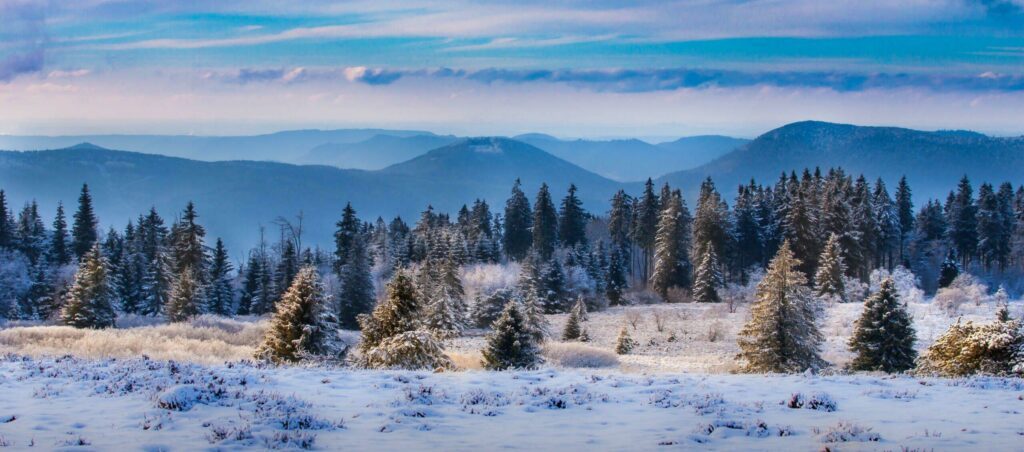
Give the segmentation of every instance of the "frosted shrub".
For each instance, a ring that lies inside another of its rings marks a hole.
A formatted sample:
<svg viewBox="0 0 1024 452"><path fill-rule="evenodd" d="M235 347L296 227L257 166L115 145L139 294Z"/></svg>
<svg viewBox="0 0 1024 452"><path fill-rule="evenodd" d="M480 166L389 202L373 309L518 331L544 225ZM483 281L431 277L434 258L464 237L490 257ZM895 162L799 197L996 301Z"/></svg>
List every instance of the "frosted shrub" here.
<svg viewBox="0 0 1024 452"><path fill-rule="evenodd" d="M988 286L981 282L971 274L961 274L955 278L953 282L947 287L938 290L934 299L934 305L939 308L951 314L955 314L963 303L971 303L978 305L987 300Z"/></svg>
<svg viewBox="0 0 1024 452"><path fill-rule="evenodd" d="M880 434L870 431L873 429L864 427L845 421L840 422L823 430L815 429L817 433L821 435L821 441L825 443L848 442L876 442L881 440Z"/></svg>
<svg viewBox="0 0 1024 452"><path fill-rule="evenodd" d="M509 263L507 264L476 264L462 267L460 276L465 291L466 299L476 299L499 289L515 287L521 269L518 263Z"/></svg>
<svg viewBox="0 0 1024 452"><path fill-rule="evenodd" d="M928 348L922 357L918 368L923 372L932 373L948 376L964 376L980 373L1002 375L1021 372L1024 364L1024 335L1021 331L1021 321L1015 320L978 323L970 321L962 322L958 320Z"/></svg>
<svg viewBox="0 0 1024 452"><path fill-rule="evenodd" d="M451 369L455 366L445 353L440 343L431 333L419 330L403 333L383 339L378 345L366 353L364 357L366 367L380 369L388 369L397 368L415 370Z"/></svg>
<svg viewBox="0 0 1024 452"><path fill-rule="evenodd" d="M845 299L847 302L858 303L862 301L867 297L869 286L857 278L844 277L845 295Z"/></svg>
<svg viewBox="0 0 1024 452"><path fill-rule="evenodd" d="M208 403L215 398L211 393L195 385L187 384L172 386L157 394L156 399L156 407L174 411L189 411L194 405Z"/></svg>
<svg viewBox="0 0 1024 452"><path fill-rule="evenodd" d="M561 343L549 342L544 345L542 355L550 362L563 367L572 368L592 368L615 367L619 366L619 359L615 354L607 350L579 343Z"/></svg>
<svg viewBox="0 0 1024 452"><path fill-rule="evenodd" d="M909 304L914 303L922 303L924 300L924 291L920 289L920 279L911 271L905 267L901 266L896 266L891 273L882 267L873 271L869 278L869 289L872 294L879 290L882 281L890 277L892 278L895 286L896 292L901 302Z"/></svg>

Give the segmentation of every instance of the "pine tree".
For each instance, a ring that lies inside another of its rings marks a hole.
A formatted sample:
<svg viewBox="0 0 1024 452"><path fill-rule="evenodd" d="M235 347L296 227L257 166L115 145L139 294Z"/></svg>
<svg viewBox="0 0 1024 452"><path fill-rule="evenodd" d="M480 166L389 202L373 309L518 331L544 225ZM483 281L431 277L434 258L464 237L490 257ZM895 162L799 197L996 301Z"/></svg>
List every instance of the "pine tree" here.
<svg viewBox="0 0 1024 452"><path fill-rule="evenodd" d="M334 235L335 241L335 272L340 276L342 268L350 259L350 254L359 234L361 223L356 215L356 211L352 208L351 203L347 203L343 211L341 220L336 224L337 229Z"/></svg>
<svg viewBox="0 0 1024 452"><path fill-rule="evenodd" d="M638 345L636 341L631 338L626 327L623 327L620 332L616 340L615 352L620 355L630 354L634 348Z"/></svg>
<svg viewBox="0 0 1024 452"><path fill-rule="evenodd" d="M347 348L339 337L337 320L330 305L330 296L326 294L316 269L311 266L305 266L298 272L291 285L281 299L271 320L262 344L256 351L256 357L277 363L307 360L338 360Z"/></svg>
<svg viewBox="0 0 1024 452"><path fill-rule="evenodd" d="M693 245L692 255L696 257L703 257L706 253L706 247L714 248L716 255L723 255L726 251L727 244L729 240L729 232L730 226L728 208L717 191L713 182L709 177L702 183L697 206L693 219L692 233L693 237L692 241Z"/></svg>
<svg viewBox="0 0 1024 452"><path fill-rule="evenodd" d="M43 257L46 251L46 230L38 210L38 204L34 201L25 205L19 215L15 233L15 240L17 245L17 249L28 258L30 263L34 265Z"/></svg>
<svg viewBox="0 0 1024 452"><path fill-rule="evenodd" d="M551 314L563 312L568 308L566 296L566 286L565 275L561 263L556 259L552 258L545 264L541 270L538 290L537 294L541 297L541 299L545 313Z"/></svg>
<svg viewBox="0 0 1024 452"><path fill-rule="evenodd" d="M387 286L385 299L373 309L373 313L360 315L358 319L362 333L362 340L360 344L360 351L365 354L379 345L387 338L416 330L419 325L420 303L414 286L411 279L403 272L399 271L392 279Z"/></svg>
<svg viewBox="0 0 1024 452"><path fill-rule="evenodd" d="M623 190L619 190L612 199L611 204L611 208L608 218L608 227L613 253L616 249L626 255L625 261L629 262L628 251L632 244L631 238L632 208L632 200Z"/></svg>
<svg viewBox="0 0 1024 452"><path fill-rule="evenodd" d="M208 311L214 314L225 316L231 315L233 311L234 301L234 291L231 281L231 274L233 269L229 259L227 251L222 241L219 237L216 242L210 268L210 276L211 282L207 299L208 307Z"/></svg>
<svg viewBox="0 0 1024 452"><path fill-rule="evenodd" d="M113 295L109 283L105 259L102 254L99 244L94 241L90 250L83 254L72 286L67 295L67 299L61 315L64 324L78 328L89 328L100 329L114 326L116 315L113 305Z"/></svg>
<svg viewBox="0 0 1024 452"><path fill-rule="evenodd" d="M72 250L77 258L81 260L86 253L91 249L93 245L98 239L98 235L97 231L98 221L95 215L92 204L92 199L87 184L83 184L80 196L78 200L78 209L74 215L74 222L72 232Z"/></svg>
<svg viewBox="0 0 1024 452"><path fill-rule="evenodd" d="M814 274L818 255L817 246L818 242L814 224L814 218L810 215L809 204L803 196L798 194L791 201L787 216L785 220L783 237L790 243L795 259L801 262L799 270L806 275Z"/></svg>
<svg viewBox="0 0 1024 452"><path fill-rule="evenodd" d="M169 254L162 252L158 252L150 262L149 260L143 279L142 287L144 292L143 301L141 312L148 315L155 315L161 313L169 301L169 297L174 281L173 276L170 270L171 265Z"/></svg>
<svg viewBox="0 0 1024 452"><path fill-rule="evenodd" d="M260 314L258 304L261 297L260 290L261 286L260 282L262 273L261 262L256 253L250 253L249 259L244 269L242 286L239 301L238 314L243 315L256 314Z"/></svg>
<svg viewBox="0 0 1024 452"><path fill-rule="evenodd" d="M8 206L6 195L4 191L0 189L0 250L11 249L14 247L14 232L15 226L12 213Z"/></svg>
<svg viewBox="0 0 1024 452"><path fill-rule="evenodd" d="M181 278L183 272L187 269L193 273L192 278L198 286L205 286L209 280L208 269L208 260L204 241L205 235L205 229L196 222L198 215L193 204L190 200L182 214L182 219L171 228L170 238L170 256L172 265L171 269L175 278Z"/></svg>
<svg viewBox="0 0 1024 452"><path fill-rule="evenodd" d="M892 277L885 279L881 284L879 291L865 300L863 313L855 324L854 332L849 342L850 350L857 355L850 364L851 369L870 371L880 370L888 373L905 371L913 368L917 354L913 346L915 339L915 332L912 326L912 319L904 304L900 302Z"/></svg>
<svg viewBox="0 0 1024 452"><path fill-rule="evenodd" d="M201 313L201 307L205 305L205 297L204 290L191 268L185 266L177 278L171 292L164 311L169 321L174 322L181 322L189 320Z"/></svg>
<svg viewBox="0 0 1024 452"><path fill-rule="evenodd" d="M652 287L664 300L668 300L668 290L674 287L689 287L689 261L686 255L687 250L682 245L681 237L685 236L685 227L682 223L684 217L682 213L683 207L681 197L673 195L663 201L664 207L659 218L655 240L655 256L654 271L651 277Z"/></svg>
<svg viewBox="0 0 1024 452"><path fill-rule="evenodd" d="M577 317L581 322L585 322L589 320L589 316L587 306L582 296L579 296L576 301L571 310L573 312L577 315Z"/></svg>
<svg viewBox="0 0 1024 452"><path fill-rule="evenodd" d="M533 248L543 259L550 259L557 245L558 238L557 234L558 220L556 211L547 185L543 183L537 194L534 206L532 224L532 238Z"/></svg>
<svg viewBox="0 0 1024 452"><path fill-rule="evenodd" d="M587 213L582 209L582 203L576 194L577 188L574 184L570 184L567 196L563 199L559 215L559 229L558 234L563 246L568 247L572 247L587 243L586 232Z"/></svg>
<svg viewBox="0 0 1024 452"><path fill-rule="evenodd" d="M364 244L360 238L356 238L352 243L348 255L348 260L341 268L340 281L341 289L339 293L339 322L342 327L348 329L355 329L359 327L358 316L368 314L374 309L375 300L373 283L368 258Z"/></svg>
<svg viewBox="0 0 1024 452"><path fill-rule="evenodd" d="M66 219L62 203L58 202L57 210L55 218L53 222L53 229L48 256L52 265L59 266L68 265L71 261L71 256L68 247L68 236Z"/></svg>
<svg viewBox="0 0 1024 452"><path fill-rule="evenodd" d="M733 216L736 256L735 257L735 267L741 274L742 280L746 281L746 271L750 266L761 263L763 248L763 234L760 227L755 199L756 186L752 180L749 186L740 185L733 210Z"/></svg>
<svg viewBox="0 0 1024 452"><path fill-rule="evenodd" d="M940 269L939 288L944 288L949 286L960 274L960 268L954 251L950 250Z"/></svg>
<svg viewBox="0 0 1024 452"><path fill-rule="evenodd" d="M481 293L477 295L469 314L472 324L479 328L488 328L499 318L506 305L514 300L514 294L512 290L507 288L499 288L488 294Z"/></svg>
<svg viewBox="0 0 1024 452"><path fill-rule="evenodd" d="M452 260L448 260L443 267L438 287L428 305L426 315L426 325L433 334L440 339L448 339L461 336L466 327L468 309L464 300L465 295L458 271L458 267Z"/></svg>
<svg viewBox="0 0 1024 452"><path fill-rule="evenodd" d="M581 333L580 319L575 311L570 311L567 320L567 322L563 330L562 337L563 341L579 340Z"/></svg>
<svg viewBox="0 0 1024 452"><path fill-rule="evenodd" d="M652 181L649 177L645 184L644 192L638 200L633 212L635 219L633 227L633 242L643 250L642 260L640 268L642 280L646 285L651 274L655 254L656 240L662 209L662 202L654 192Z"/></svg>
<svg viewBox="0 0 1024 452"><path fill-rule="evenodd" d="M788 242L784 242L771 262L764 278L758 285L755 302L751 309L752 318L742 329L739 336L740 358L747 362L745 368L748 372L800 372L809 368L813 369L820 368L824 363L818 354L823 338L816 325L816 309L813 296L806 284L806 276L798 269L800 262L796 259Z"/></svg>
<svg viewBox="0 0 1024 452"><path fill-rule="evenodd" d="M962 265L966 267L971 261L975 253L978 242L977 232L978 228L977 209L973 196L973 190L969 180L966 175L959 182L955 195L951 192L951 202L947 206L947 222L949 226L949 238L958 254Z"/></svg>
<svg viewBox="0 0 1024 452"><path fill-rule="evenodd" d="M705 247L705 253L695 273L693 289L693 298L695 302L707 303L716 302L722 302L717 290L725 285L720 271L717 257L713 246Z"/></svg>
<svg viewBox="0 0 1024 452"><path fill-rule="evenodd" d="M627 257L623 255L621 249L617 247L613 247L609 262L606 278L606 295L611 305L618 305L622 303L623 292L628 288L628 284L626 276Z"/></svg>
<svg viewBox="0 0 1024 452"><path fill-rule="evenodd" d="M484 367L489 370L524 369L530 369L536 367L541 361L538 344L535 339L526 317L520 310L519 303L511 302L506 304L499 318L494 322L491 333L486 337L486 346L482 351Z"/></svg>
<svg viewBox="0 0 1024 452"><path fill-rule="evenodd" d="M282 293L288 290L300 267L299 257L292 239L284 239L281 245L281 254L274 273L275 281L275 285Z"/></svg>
<svg viewBox="0 0 1024 452"><path fill-rule="evenodd" d="M814 279L816 292L819 297L834 297L841 301L846 301L844 276L846 271L838 236L833 233L830 236L819 259L819 265Z"/></svg>
<svg viewBox="0 0 1024 452"><path fill-rule="evenodd" d="M542 344L549 335L549 325L539 302L536 297L528 293L522 301L522 310L528 330L535 343Z"/></svg>
<svg viewBox="0 0 1024 452"><path fill-rule="evenodd" d="M505 254L512 260L519 261L526 258L532 245L532 216L529 201L521 189L521 184L518 178L512 188L512 194L506 203L503 228L503 245Z"/></svg>
<svg viewBox="0 0 1024 452"><path fill-rule="evenodd" d="M906 176L902 176L899 182L895 196L896 206L901 231L900 240L900 260L903 264L907 259L907 242L909 237L915 228L915 218L913 210L912 194L911 189L907 181Z"/></svg>

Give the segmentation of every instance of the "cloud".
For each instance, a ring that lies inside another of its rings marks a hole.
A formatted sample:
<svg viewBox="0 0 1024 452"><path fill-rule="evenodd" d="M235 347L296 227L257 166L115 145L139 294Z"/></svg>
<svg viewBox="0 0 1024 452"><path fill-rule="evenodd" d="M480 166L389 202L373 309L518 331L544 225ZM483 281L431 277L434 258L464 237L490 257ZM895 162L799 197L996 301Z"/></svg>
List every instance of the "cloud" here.
<svg viewBox="0 0 1024 452"><path fill-rule="evenodd" d="M0 49L5 50L6 56L0 57L0 82L8 82L23 74L34 73L42 70L45 59L45 16L43 6L36 2L24 0L6 0L0 2L0 16L3 24L0 30Z"/></svg>
<svg viewBox="0 0 1024 452"><path fill-rule="evenodd" d="M649 92L685 89L738 88L765 86L788 88L828 89L837 92L853 92L869 90L915 88L935 91L1014 92L1024 91L1024 74L1005 74L989 71L973 74L825 72L820 71L744 71L679 68L663 69L561 70L489 68L472 70L447 68L431 69L391 69L357 66L340 68L246 69L216 75L212 78L235 83L279 82L284 83L339 81L372 85L388 85L403 79L416 80L462 80L485 84L532 84L539 83L562 84L598 92Z"/></svg>

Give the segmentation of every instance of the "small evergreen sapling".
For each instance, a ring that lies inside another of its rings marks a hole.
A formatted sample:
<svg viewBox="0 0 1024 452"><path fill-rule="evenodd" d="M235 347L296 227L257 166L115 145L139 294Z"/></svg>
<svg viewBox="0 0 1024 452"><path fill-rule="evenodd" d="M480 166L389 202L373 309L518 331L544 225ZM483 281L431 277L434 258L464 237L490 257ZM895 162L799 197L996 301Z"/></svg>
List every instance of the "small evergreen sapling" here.
<svg viewBox="0 0 1024 452"><path fill-rule="evenodd" d="M950 250L940 269L939 288L944 288L950 286L960 273L960 267L955 252Z"/></svg>
<svg viewBox="0 0 1024 452"><path fill-rule="evenodd" d="M589 320L589 318L586 303L581 295L577 300L572 309L572 310L576 315L579 321L584 322Z"/></svg>
<svg viewBox="0 0 1024 452"><path fill-rule="evenodd" d="M204 289L200 284L190 267L185 267L177 279L169 297L165 309L165 313L169 321L174 322L179 322L186 321L200 314L200 306L205 305Z"/></svg>
<svg viewBox="0 0 1024 452"><path fill-rule="evenodd" d="M538 347L533 330L528 323L519 303L513 301L506 305L501 315L492 326L492 332L487 336L486 345L482 352L483 358L483 365L487 370L530 369L536 367L540 360Z"/></svg>
<svg viewBox="0 0 1024 452"><path fill-rule="evenodd" d="M278 304L276 312L270 321L263 343L256 352L256 357L277 363L307 360L337 360L344 352L345 346L338 336L338 322L315 267L307 266L300 270Z"/></svg>
<svg viewBox="0 0 1024 452"><path fill-rule="evenodd" d="M864 303L864 311L856 323L853 335L849 343L850 350L857 355L850 364L850 369L870 371L880 370L889 373L906 371L913 368L917 354L914 349L915 335L911 317L904 304L900 301L893 281L891 277L883 281L878 292L869 297Z"/></svg>
<svg viewBox="0 0 1024 452"><path fill-rule="evenodd" d="M832 232L819 259L819 264L814 279L816 291L818 296L823 298L828 297L832 297L845 302L846 291L844 281L844 277L846 273L846 267L842 255L842 250L840 245L838 236Z"/></svg>
<svg viewBox="0 0 1024 452"><path fill-rule="evenodd" d="M620 332L616 340L615 352L620 355L628 354L638 345L636 341L630 337L627 327L623 327Z"/></svg>
<svg viewBox="0 0 1024 452"><path fill-rule="evenodd" d="M581 333L581 328L579 318L575 311L572 311L568 316L567 321L562 334L562 340L566 341L579 340Z"/></svg>

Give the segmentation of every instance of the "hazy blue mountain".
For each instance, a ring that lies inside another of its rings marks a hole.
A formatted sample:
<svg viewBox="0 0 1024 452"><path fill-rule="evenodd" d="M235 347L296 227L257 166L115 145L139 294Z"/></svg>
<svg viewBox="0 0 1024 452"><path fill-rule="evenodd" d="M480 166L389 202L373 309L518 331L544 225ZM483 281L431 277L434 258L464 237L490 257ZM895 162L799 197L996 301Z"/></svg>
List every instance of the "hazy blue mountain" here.
<svg viewBox="0 0 1024 452"><path fill-rule="evenodd" d="M51 221L57 200L62 200L71 214L83 181L90 185L104 230L112 224L121 229L127 221L154 205L170 222L189 200L194 200L210 235L223 237L235 254L255 244L259 237L259 225L265 226L270 239L277 235L273 221L280 216L292 218L300 211L305 215L306 243L331 246L334 227L346 202L351 202L364 220L399 215L413 222L428 204L454 215L462 203L470 203L476 198L486 199L497 212L502 210L516 176L523 180L524 190L532 196L543 180L549 183L556 199L563 196L570 181L577 184L586 207L602 212L619 184L572 165L531 146L506 139L472 139L458 142L380 171L347 170L334 167L246 161L204 162L174 157L109 150L90 145L50 151L0 152L0 185L16 208L34 198L40 202L47 221Z"/></svg>
<svg viewBox="0 0 1024 452"><path fill-rule="evenodd" d="M736 150L699 167L666 175L661 180L683 187L692 197L703 178L710 176L729 199L734 197L737 184L749 182L752 177L761 183L774 183L782 171L819 167L824 171L831 167L842 167L854 175L862 173L871 180L881 177L888 183L891 194L900 176L907 175L918 204L929 198L943 198L965 173L970 177L976 189L984 180L995 183L1010 181L1016 185L1024 182L1024 137L1008 138L991 137L972 132L958 131L929 132L889 127L868 127L808 121L790 124L768 132Z"/></svg>
<svg viewBox="0 0 1024 452"><path fill-rule="evenodd" d="M261 135L243 136L142 135L90 135L68 136L22 136L0 135L0 149L19 150L59 149L85 142L110 149L127 149L139 152L179 157L205 161L238 160L261 160L297 163L314 147L327 143L354 143L367 140L379 135L388 135L397 137L433 135L429 132L400 130L364 129L341 129L337 130L293 130Z"/></svg>
<svg viewBox="0 0 1024 452"><path fill-rule="evenodd" d="M325 143L311 149L304 155L299 163L329 165L341 168L376 170L405 161L426 153L427 151L453 143L460 139L453 136L423 135L406 136L386 135L376 135L366 140L348 143L338 142Z"/></svg>
<svg viewBox="0 0 1024 452"><path fill-rule="evenodd" d="M658 177L669 172L693 168L726 153L747 142L746 140L717 136L686 137L676 141L654 145L637 139L628 139L601 141L593 140L561 140L544 134L528 134L515 137L515 139L531 144L552 154L603 176L620 181L641 181L651 177Z"/></svg>

